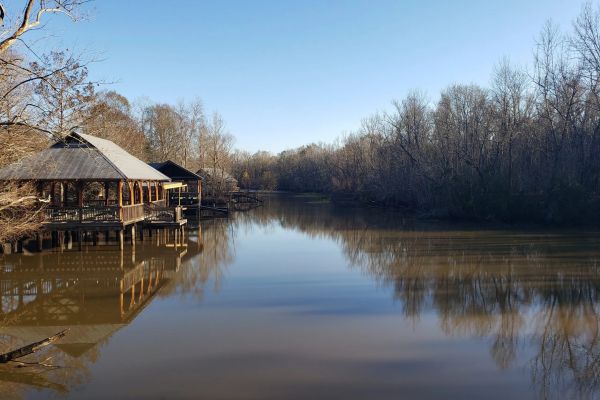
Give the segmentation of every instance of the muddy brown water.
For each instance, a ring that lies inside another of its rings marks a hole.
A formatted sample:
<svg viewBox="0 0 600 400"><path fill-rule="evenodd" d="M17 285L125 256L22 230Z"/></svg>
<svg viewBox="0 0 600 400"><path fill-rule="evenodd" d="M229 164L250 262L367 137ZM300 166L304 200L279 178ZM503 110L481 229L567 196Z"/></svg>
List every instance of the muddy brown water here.
<svg viewBox="0 0 600 400"><path fill-rule="evenodd" d="M156 235L120 252L114 243L84 246L83 250L4 256L0 261L1 316L0 347L4 350L41 339L69 327L69 334L51 347L24 360L54 365L59 368L0 366L0 398L251 399L542 399L600 399L600 233L586 231L530 230L414 222L392 212L338 208L309 196L270 196L263 207L228 218L202 222L198 230L188 230L185 246L177 248Z"/></svg>

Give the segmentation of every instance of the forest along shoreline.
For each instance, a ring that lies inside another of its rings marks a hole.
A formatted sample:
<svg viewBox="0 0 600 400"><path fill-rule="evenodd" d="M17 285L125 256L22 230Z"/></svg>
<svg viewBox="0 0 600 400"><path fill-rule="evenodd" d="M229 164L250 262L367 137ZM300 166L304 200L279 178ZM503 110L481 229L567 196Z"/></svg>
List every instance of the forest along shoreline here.
<svg viewBox="0 0 600 400"><path fill-rule="evenodd" d="M600 226L600 49L600 8L585 3L568 32L549 22L541 27L533 48L534 56L530 66L514 66L505 57L496 64L489 88L473 84L452 84L433 97L414 89L404 98L393 102L390 110L366 117L359 128L332 144L309 144L275 154L266 151L250 152L236 148L224 118L218 113L207 114L200 99L172 104L149 102L135 103L113 90L98 90L104 83L90 80L93 63L67 49L55 48L43 55L30 55L31 15L48 15L47 3L37 4L38 13L31 13L34 1L27 1L29 13L10 7L5 11L13 19L25 21L24 29L8 33L0 42L0 96L5 106L0 114L0 169L22 161L46 148L62 144L75 132L110 141L146 164L171 161L191 171L207 170L218 171L222 183L230 176L242 190L270 190L324 193L337 205L353 204L398 209L414 217L462 221L484 221L555 226ZM40 196L38 182L21 183L5 179L0 186L0 244L37 234L43 221L40 216L50 199ZM59 15L76 16L86 2L72 0L60 3Z"/></svg>
<svg viewBox="0 0 600 400"><path fill-rule="evenodd" d="M561 226L600 226L600 69L600 12L589 3L583 6L570 31L564 32L548 21L536 39L532 66L516 67L505 58L496 64L489 89L473 84L454 84L442 91L437 99L415 89L402 100L393 102L391 111L377 113L363 120L361 127L333 144L315 143L284 151L276 155L264 152L234 154L233 173L242 188L326 193L339 204L345 203L400 208L420 216L446 219L546 224Z"/></svg>

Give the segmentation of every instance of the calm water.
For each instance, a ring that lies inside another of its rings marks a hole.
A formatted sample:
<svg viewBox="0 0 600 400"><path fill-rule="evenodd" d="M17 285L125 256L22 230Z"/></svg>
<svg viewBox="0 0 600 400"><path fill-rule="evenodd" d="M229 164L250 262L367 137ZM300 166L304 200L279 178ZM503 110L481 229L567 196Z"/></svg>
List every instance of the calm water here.
<svg viewBox="0 0 600 400"><path fill-rule="evenodd" d="M156 236L120 253L113 244L86 247L82 250L4 257L0 274L3 322L0 328L1 350L42 339L68 327L68 336L27 360L48 362L61 368L3 366L0 370L0 398L85 398L334 399L473 399L600 398L600 273L600 234L551 231L478 230L471 227L414 223L390 212L337 209L307 197L271 197L265 206L229 219L203 222L199 230L189 232L186 245L178 248Z"/></svg>

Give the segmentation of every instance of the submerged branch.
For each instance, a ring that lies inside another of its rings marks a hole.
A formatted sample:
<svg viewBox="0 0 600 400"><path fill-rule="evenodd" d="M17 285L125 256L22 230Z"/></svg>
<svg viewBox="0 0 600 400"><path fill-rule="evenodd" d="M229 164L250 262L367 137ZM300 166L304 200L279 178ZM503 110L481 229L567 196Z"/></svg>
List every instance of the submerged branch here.
<svg viewBox="0 0 600 400"><path fill-rule="evenodd" d="M46 346L51 344L57 340L65 336L69 329L66 329L52 336L37 342L32 343L28 345L6 353L0 355L0 364L10 362L19 358L26 356L35 352Z"/></svg>

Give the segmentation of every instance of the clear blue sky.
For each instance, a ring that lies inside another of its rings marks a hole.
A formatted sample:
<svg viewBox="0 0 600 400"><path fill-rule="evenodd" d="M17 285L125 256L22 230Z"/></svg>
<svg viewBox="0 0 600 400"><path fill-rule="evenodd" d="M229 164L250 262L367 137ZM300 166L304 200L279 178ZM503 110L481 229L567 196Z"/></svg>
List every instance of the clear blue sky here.
<svg viewBox="0 0 600 400"><path fill-rule="evenodd" d="M577 0L371 0L187 1L97 0L88 7L90 19L73 25L63 17L52 17L46 28L58 36L65 47L97 52L104 60L91 66L92 78L117 82L109 87L133 100L145 96L156 102L174 102L201 97L208 113L217 110L225 117L229 131L237 137L236 147L252 151L264 149L274 152L312 142L329 142L343 133L357 128L362 118L374 112L389 109L391 100L401 98L411 89L422 89L435 102L441 89L453 83L475 83L487 86L494 66L502 56L509 56L513 64L530 64L535 40L545 21L551 19L565 29L570 29L572 19L578 14L581 2Z"/></svg>

